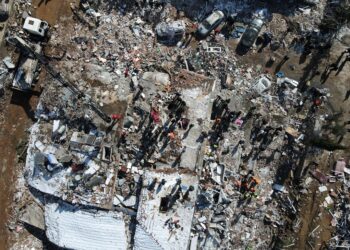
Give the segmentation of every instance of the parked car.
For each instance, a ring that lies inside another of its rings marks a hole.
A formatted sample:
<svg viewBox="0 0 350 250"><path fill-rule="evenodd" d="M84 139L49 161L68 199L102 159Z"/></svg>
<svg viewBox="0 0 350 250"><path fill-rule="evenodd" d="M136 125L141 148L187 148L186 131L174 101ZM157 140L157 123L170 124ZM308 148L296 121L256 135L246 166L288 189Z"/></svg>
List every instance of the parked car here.
<svg viewBox="0 0 350 250"><path fill-rule="evenodd" d="M250 48L254 43L257 38L262 27L264 23L262 20L257 18L258 19L254 19L246 30L243 34L243 35L240 42L241 42L242 45L248 48Z"/></svg>
<svg viewBox="0 0 350 250"><path fill-rule="evenodd" d="M31 17L27 17L25 20L23 27L23 29L32 34L35 35L42 37L44 37L45 36L49 26L48 27L48 23L39 19Z"/></svg>
<svg viewBox="0 0 350 250"><path fill-rule="evenodd" d="M209 15L204 21L199 24L197 31L197 36L201 38L203 38L209 35L211 31L218 27L225 19L225 16L223 12L221 11L215 11Z"/></svg>

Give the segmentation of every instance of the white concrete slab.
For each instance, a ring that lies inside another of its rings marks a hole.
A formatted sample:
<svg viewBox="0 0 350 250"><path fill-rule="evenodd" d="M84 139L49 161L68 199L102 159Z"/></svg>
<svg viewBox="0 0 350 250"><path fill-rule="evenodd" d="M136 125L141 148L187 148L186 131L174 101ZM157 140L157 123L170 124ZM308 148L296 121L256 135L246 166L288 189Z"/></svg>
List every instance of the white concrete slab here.
<svg viewBox="0 0 350 250"><path fill-rule="evenodd" d="M60 247L79 250L109 250L125 250L128 246L124 220L121 213L113 212L107 212L101 211L93 213L79 209L67 204L60 204L54 203L45 206L45 214L46 234L49 240Z"/></svg>

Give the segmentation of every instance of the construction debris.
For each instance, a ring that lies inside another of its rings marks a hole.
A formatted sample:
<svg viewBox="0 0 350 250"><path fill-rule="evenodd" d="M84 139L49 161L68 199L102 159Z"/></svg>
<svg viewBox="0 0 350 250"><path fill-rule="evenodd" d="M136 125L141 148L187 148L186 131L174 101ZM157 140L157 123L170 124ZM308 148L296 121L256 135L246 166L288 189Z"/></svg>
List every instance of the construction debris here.
<svg viewBox="0 0 350 250"><path fill-rule="evenodd" d="M333 108L330 104L330 89L314 86L297 76L288 53L276 64L276 56L289 48L307 55L308 50L323 48L323 34L304 35L315 29L321 16L312 13L325 8L323 1L317 2L312 9L297 11L288 19L279 14L271 14L269 7L254 10L255 1L207 1L205 6L196 1L173 1L169 5L161 1L81 1L78 5L70 4L71 14L52 26L44 20L30 16L32 8L29 1L16 1L16 15L24 19L24 26L13 16L6 41L17 50L2 60L12 74L12 89L30 92L37 88L43 88L35 111L26 151L23 172L28 187L23 188L33 199L17 222L44 230L48 240L57 246L72 249L282 249L297 247L300 227L311 229L305 241L313 248L325 224L307 224L301 209L304 203L317 201L319 217L327 217L335 236L325 243L333 249L350 245L348 188L350 183L349 156L335 158L333 151L347 148L340 143L347 123L339 125ZM264 50L270 51L262 57L266 62L253 59ZM298 17L310 25L296 27ZM0 76L11 77L6 68Z"/></svg>

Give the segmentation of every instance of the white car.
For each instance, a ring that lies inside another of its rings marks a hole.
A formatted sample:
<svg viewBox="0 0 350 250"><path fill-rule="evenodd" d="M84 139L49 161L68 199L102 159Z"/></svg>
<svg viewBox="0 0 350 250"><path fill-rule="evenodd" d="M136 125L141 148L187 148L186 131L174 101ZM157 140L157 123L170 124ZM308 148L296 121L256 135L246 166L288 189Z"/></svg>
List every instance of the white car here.
<svg viewBox="0 0 350 250"><path fill-rule="evenodd" d="M209 35L210 32L216 28L224 21L225 17L224 13L221 11L215 11L209 15L203 22L199 24L197 31L197 36L201 38L203 38Z"/></svg>
<svg viewBox="0 0 350 250"><path fill-rule="evenodd" d="M23 29L32 34L39 36L44 37L48 28L49 27L47 22L36 18L31 17L27 17L25 20L23 27Z"/></svg>

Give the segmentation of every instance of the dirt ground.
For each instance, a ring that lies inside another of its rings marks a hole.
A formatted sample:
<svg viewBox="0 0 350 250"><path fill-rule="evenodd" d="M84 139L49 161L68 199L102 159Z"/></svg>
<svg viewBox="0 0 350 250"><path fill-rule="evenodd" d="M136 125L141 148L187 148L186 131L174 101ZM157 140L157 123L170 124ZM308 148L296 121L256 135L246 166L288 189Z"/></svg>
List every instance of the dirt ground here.
<svg viewBox="0 0 350 250"><path fill-rule="evenodd" d="M331 95L329 98L329 104L334 109L334 113L343 112L338 122L341 123L349 120L350 106L349 104L350 100L344 100L346 91L350 89L349 80L350 64L346 64L338 76L334 71L325 82L321 83L320 77L327 65L336 62L339 56L350 44L335 42L328 54L322 55L319 59L316 53L308 56L305 61L301 63L300 56L292 52L289 52L290 59L279 69L284 72L289 78L300 80L309 80L311 86L322 88L328 88ZM330 239L335 228L331 226L331 221L332 217L329 213L321 212L320 206L325 197L319 194L318 189L320 183L314 182L309 189L309 194L301 198L300 203L300 215L301 225L300 229L296 234L296 244L289 249L323 249L326 242ZM318 159L314 159L321 164L317 167L326 174L330 174L332 167L329 163L328 158L329 154L327 152ZM336 160L341 157L349 159L350 155L350 149L345 150L335 151L332 158ZM249 58L249 60L261 61L261 62L269 60L267 55L258 54L254 57L261 57L259 58ZM348 132L341 143L346 146L350 146L350 136ZM308 71L318 72L315 77L307 77ZM315 232L319 236L312 238L310 233L319 225ZM283 55L275 55L278 62ZM273 68L268 71L274 72L276 68ZM329 187L335 189L335 185Z"/></svg>
<svg viewBox="0 0 350 250"><path fill-rule="evenodd" d="M317 185L311 189L312 194L305 199L301 208L303 220L304 223L302 228L299 233L298 249L312 249L308 242L308 238L310 231L314 230L319 223L320 227L318 230L320 234L313 245L314 249L323 249L325 242L331 238L331 233L335 230L330 224L332 217L328 214L323 213L321 217L318 217L319 211L319 204L325 199L313 199L313 197L317 196L318 186L320 185ZM343 112L343 113L338 122L341 123L349 120L350 106L350 100L345 100L346 91L350 89L349 81L350 79L350 65L348 62L337 76L335 72L333 72L324 84L319 84L320 80L319 76L314 79L314 84L321 87L328 88L331 95L329 99L330 104L334 109L334 113ZM336 62L339 56L350 44L344 43L336 42L332 47L328 58L325 58L319 63L319 67L322 73L327 64ZM333 159L336 160L342 157L349 160L350 154L350 149L349 149L342 151L344 150L335 151L333 155ZM331 172L332 166L329 165L326 159L323 158L318 161L323 164L318 167L327 174ZM346 133L341 143L341 144L350 147L350 134Z"/></svg>
<svg viewBox="0 0 350 250"><path fill-rule="evenodd" d="M14 92L7 95L5 101L3 111L5 118L0 127L0 146L3 150L0 151L0 166L1 164L0 187L1 192L0 199L1 208L0 219L0 235L1 249L7 249L9 232L7 226L7 220L9 219L10 207L12 201L15 188L13 185L16 179L15 172L16 174L16 167L17 155L16 148L26 136L26 131L32 123L32 109L34 109L38 100L38 96L32 95L28 95L21 93Z"/></svg>
<svg viewBox="0 0 350 250"><path fill-rule="evenodd" d="M33 0L33 5L36 7L35 12L35 16L39 18L47 21L52 26L56 24L59 19L59 18L69 16L71 15L70 4L75 2L77 1L59 0Z"/></svg>
<svg viewBox="0 0 350 250"><path fill-rule="evenodd" d="M0 148L3 148L0 152L0 211L0 250L9 248L11 240L11 235L7 226L7 222L11 213L11 203L13 199L13 195L15 190L14 184L16 179L17 147L27 135L26 134L27 129L32 125L33 113L37 104L40 93L36 92L33 94L27 94L20 92L13 92L9 89L7 89L6 96L2 102L1 108L4 119L0 121ZM46 20L52 25L54 25L60 17L70 16L70 1L54 0L47 1L43 0L33 0L33 6L36 6L36 16ZM1 51L1 56L7 55L7 50L2 48Z"/></svg>
<svg viewBox="0 0 350 250"><path fill-rule="evenodd" d="M333 108L335 113L339 112L343 113L338 122L341 123L350 120L350 99L344 100L347 90L350 90L349 79L350 81L350 63L347 63L339 74L332 72L327 80L323 83L321 83L320 77L327 65L336 62L339 56L344 50L350 46L350 39L342 39L342 42L336 41L328 53L318 56L317 52L304 58L300 55L291 50L285 49L280 49L276 52L265 49L260 53L255 53L249 52L239 58L239 63L247 65L251 67L261 67L262 72L267 72L273 75L276 71L276 67L285 54L291 58L277 71L283 71L287 77L300 81L301 80L310 81L310 86L322 88L328 88L331 95L329 98L329 105ZM296 242L292 245L287 249L324 249L326 242L330 239L335 228L331 226L332 216L328 213L320 213L320 206L325 197L318 193L319 182L314 182L310 188L308 196L303 196L299 202L300 206L300 212L299 217L301 221L300 227L292 237ZM326 174L330 174L332 167L327 162L328 153L315 160L321 164L317 167ZM334 152L333 159L337 159L341 157L348 159L350 158L350 149ZM341 145L350 146L350 133L346 133ZM276 62L270 67L265 66L271 56L276 57ZM319 225L315 232L316 238L309 234ZM312 72L318 72L316 75L311 78ZM335 185L330 187L335 189Z"/></svg>
<svg viewBox="0 0 350 250"><path fill-rule="evenodd" d="M300 214L301 226L299 231L295 234L296 240L296 244L289 249L324 249L326 242L330 239L335 228L331 226L332 217L329 213L321 212L320 206L325 197L319 194L318 189L319 183L315 181L309 189L309 194L301 198L300 205ZM338 122L341 123L349 120L350 106L349 104L350 100L344 100L346 91L350 90L350 86L348 83L350 79L350 64L346 64L343 69L338 75L331 73L330 77L322 84L320 79L320 75L316 75L314 78L310 79L311 86L323 88L328 88L330 93L329 102L335 113L339 112L343 112L343 114ZM349 45L344 43L336 42L332 47L328 55L319 60L315 60L316 56L311 55L307 57L305 62L301 64L299 62L300 56L293 53L290 59L282 66L281 71L285 72L288 77L299 80L306 75L308 69L315 67L315 71L322 73L327 65L336 62L339 56ZM327 152L319 158L314 160L320 163L319 169L326 174L330 174L332 167L329 163L328 158L329 154ZM350 158L350 149L345 150L335 151L332 158L336 160L341 157ZM342 145L350 146L350 136L348 132L342 141ZM317 237L313 238L310 234L314 229ZM295 66L294 70L289 66ZM335 185L329 187L335 189Z"/></svg>

